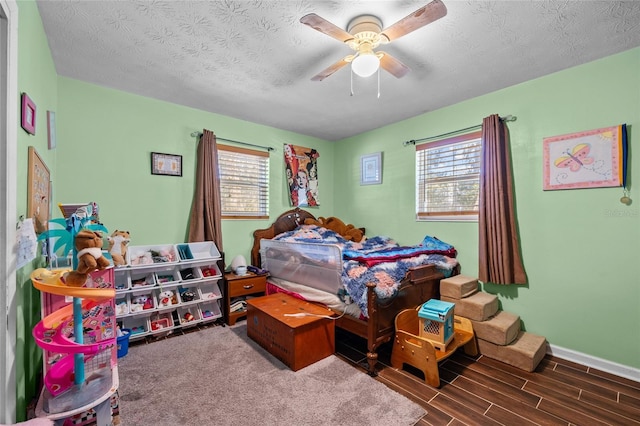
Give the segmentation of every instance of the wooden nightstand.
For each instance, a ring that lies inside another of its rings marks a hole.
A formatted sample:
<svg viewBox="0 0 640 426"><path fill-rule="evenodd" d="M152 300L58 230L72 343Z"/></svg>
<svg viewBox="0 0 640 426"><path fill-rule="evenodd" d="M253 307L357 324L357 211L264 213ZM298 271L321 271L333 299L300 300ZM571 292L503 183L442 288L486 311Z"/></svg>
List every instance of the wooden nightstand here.
<svg viewBox="0 0 640 426"><path fill-rule="evenodd" d="M265 295L266 281L267 275L257 275L252 273L242 276L235 275L234 273L226 273L224 283L225 289L224 293L225 297L224 310L224 314L225 320L228 325L234 325L239 318L246 317L247 313L246 309L234 312L230 312L231 300L241 297Z"/></svg>

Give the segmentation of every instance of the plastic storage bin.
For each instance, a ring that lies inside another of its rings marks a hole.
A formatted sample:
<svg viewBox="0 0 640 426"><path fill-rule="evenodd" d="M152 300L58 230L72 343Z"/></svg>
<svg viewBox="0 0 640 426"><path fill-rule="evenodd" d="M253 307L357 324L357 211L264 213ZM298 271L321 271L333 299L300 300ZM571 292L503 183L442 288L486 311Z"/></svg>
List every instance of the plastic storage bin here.
<svg viewBox="0 0 640 426"><path fill-rule="evenodd" d="M178 272L180 277L181 281L185 282L201 280L202 278L200 268L194 267L189 266L189 267L180 268Z"/></svg>
<svg viewBox="0 0 640 426"><path fill-rule="evenodd" d="M133 339L137 338L142 337L148 334L149 330L149 316L140 316L136 317L125 317L123 320L123 325L122 329L130 329L130 335L129 339Z"/></svg>
<svg viewBox="0 0 640 426"><path fill-rule="evenodd" d="M200 307L200 314L203 321L208 321L216 319L221 317L222 315L219 305L217 301L208 301L203 303L199 305Z"/></svg>
<svg viewBox="0 0 640 426"><path fill-rule="evenodd" d="M213 282L209 283L204 283L200 285L198 289L200 293L200 300L216 300L221 298L222 296L219 286L217 282Z"/></svg>
<svg viewBox="0 0 640 426"><path fill-rule="evenodd" d="M154 273L150 272L140 271L130 271L128 274L129 288L133 290L155 286L156 283Z"/></svg>
<svg viewBox="0 0 640 426"><path fill-rule="evenodd" d="M122 336L117 336L117 358L120 358L126 356L128 352L129 342L129 338L131 333L131 329L121 329Z"/></svg>
<svg viewBox="0 0 640 426"><path fill-rule="evenodd" d="M201 300L200 294L196 285L189 286L185 285L180 285L177 290L182 304L195 303Z"/></svg>
<svg viewBox="0 0 640 426"><path fill-rule="evenodd" d="M152 266L157 266L160 264L173 264L179 262L179 257L175 245L168 244L164 245L131 246L130 246L127 252L127 263L131 266L143 266L147 265Z"/></svg>
<svg viewBox="0 0 640 426"><path fill-rule="evenodd" d="M218 278L222 276L222 274L216 264L211 264L213 265L207 265L200 267L200 273L203 279L213 279Z"/></svg>
<svg viewBox="0 0 640 426"><path fill-rule="evenodd" d="M182 327L191 326L191 325L195 326L201 319L199 310L197 306L198 305L194 305L189 307L179 307L177 310L178 319Z"/></svg>
<svg viewBox="0 0 640 426"><path fill-rule="evenodd" d="M195 243L177 244L176 249L179 254L181 260L192 260L214 258L219 258L222 256L213 242L199 242Z"/></svg>

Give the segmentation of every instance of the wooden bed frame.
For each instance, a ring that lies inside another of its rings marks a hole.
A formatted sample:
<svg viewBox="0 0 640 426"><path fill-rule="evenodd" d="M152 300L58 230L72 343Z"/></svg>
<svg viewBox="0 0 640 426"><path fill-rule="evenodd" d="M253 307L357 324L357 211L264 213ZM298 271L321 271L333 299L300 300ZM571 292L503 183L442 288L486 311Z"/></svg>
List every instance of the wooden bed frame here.
<svg viewBox="0 0 640 426"><path fill-rule="evenodd" d="M377 350L379 346L391 340L395 331L395 316L404 309L414 308L430 299L440 297L439 288L440 280L445 276L436 270L435 265L426 265L410 269L402 281L397 295L392 300L379 300L374 290L375 284L368 285L367 294L367 300L369 317L367 321L345 315L335 320L335 326L361 337L367 340L367 349L368 373L372 376L376 374L375 368L378 357ZM295 208L280 215L269 228L253 231L254 241L251 253L251 262L254 266L261 267L260 246L260 239L271 239L278 234L292 230L304 222L306 218L316 219L312 214L299 208ZM458 274L459 266L454 273Z"/></svg>

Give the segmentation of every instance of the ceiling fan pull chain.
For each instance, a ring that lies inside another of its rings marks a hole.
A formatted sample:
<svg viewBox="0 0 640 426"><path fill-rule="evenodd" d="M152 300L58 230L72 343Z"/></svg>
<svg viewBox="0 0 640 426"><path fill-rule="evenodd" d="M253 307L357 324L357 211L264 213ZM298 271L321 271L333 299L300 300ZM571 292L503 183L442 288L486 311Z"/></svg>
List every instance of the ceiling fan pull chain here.
<svg viewBox="0 0 640 426"><path fill-rule="evenodd" d="M377 97L379 100L380 96L380 68L378 68L377 73Z"/></svg>

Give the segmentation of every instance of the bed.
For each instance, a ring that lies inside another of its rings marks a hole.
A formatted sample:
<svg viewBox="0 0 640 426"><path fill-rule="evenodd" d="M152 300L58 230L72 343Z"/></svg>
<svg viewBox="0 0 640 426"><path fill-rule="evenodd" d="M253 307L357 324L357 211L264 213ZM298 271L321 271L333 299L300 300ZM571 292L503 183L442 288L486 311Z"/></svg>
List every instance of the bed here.
<svg viewBox="0 0 640 426"><path fill-rule="evenodd" d="M319 226L305 225L305 221L317 222L316 218L306 210L295 208L282 214L267 228L253 231L254 240L251 253L251 264L268 270L270 274L267 285L267 293L282 291L307 300L324 304L336 312L335 326L367 340L367 370L370 375L376 375L377 349L393 337L395 316L402 310L415 307L427 300L439 297L439 283L442 278L458 274L460 269L455 257L455 248L432 237L426 246L401 247L410 252L399 256L396 251L386 249L394 240L380 240L385 237L367 237L361 245L343 240L339 234ZM352 274L364 279L357 283L351 282ZM394 276L386 271L397 266ZM385 250L367 249L377 245ZM382 282L375 277L383 277Z"/></svg>

